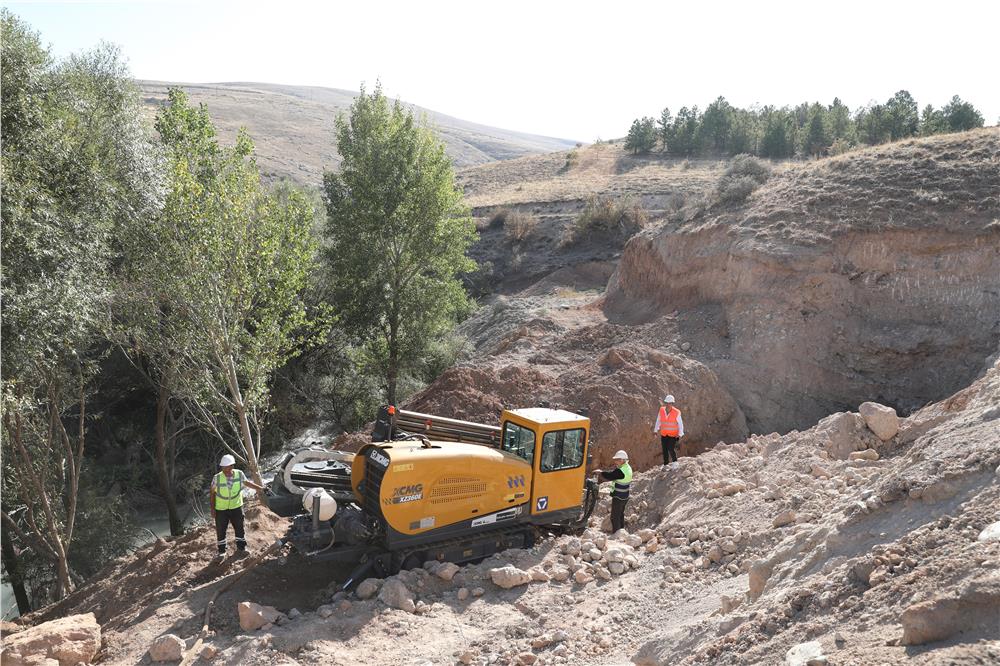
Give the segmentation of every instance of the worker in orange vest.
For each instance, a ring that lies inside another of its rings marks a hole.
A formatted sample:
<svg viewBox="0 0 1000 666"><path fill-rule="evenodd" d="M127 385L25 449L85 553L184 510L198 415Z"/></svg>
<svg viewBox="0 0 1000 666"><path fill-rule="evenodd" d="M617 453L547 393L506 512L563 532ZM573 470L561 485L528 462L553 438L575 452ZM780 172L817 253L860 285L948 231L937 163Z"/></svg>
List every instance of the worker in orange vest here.
<svg viewBox="0 0 1000 666"><path fill-rule="evenodd" d="M679 439L684 436L684 426L681 411L674 406L675 400L674 396L668 394L663 398L653 431L660 435L663 459L663 465L667 465L671 462L670 458L677 462L676 446Z"/></svg>

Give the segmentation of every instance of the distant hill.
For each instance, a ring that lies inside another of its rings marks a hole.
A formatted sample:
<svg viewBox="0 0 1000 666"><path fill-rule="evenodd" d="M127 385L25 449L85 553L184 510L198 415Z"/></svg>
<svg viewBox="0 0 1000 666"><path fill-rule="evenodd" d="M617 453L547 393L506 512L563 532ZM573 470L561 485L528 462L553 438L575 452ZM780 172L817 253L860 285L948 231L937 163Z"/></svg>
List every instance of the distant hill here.
<svg viewBox="0 0 1000 666"><path fill-rule="evenodd" d="M182 87L194 103L205 103L223 139L231 141L240 127L246 127L256 143L258 160L263 175L270 179L286 177L302 183L319 184L324 170L338 167L340 160L336 147L333 124L336 116L349 108L358 92L329 88L241 82L199 84L152 81L138 81L145 104L151 117L165 101L168 87ZM529 134L477 124L409 104L419 114L424 114L445 142L447 151L457 168L571 148L575 141Z"/></svg>

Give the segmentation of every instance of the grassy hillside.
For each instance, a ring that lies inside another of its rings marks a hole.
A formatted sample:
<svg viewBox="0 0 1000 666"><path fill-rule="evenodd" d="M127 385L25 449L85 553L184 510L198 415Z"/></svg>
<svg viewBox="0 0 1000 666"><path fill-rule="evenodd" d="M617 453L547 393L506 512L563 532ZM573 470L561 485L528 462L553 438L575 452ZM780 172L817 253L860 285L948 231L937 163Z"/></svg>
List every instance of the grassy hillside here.
<svg viewBox="0 0 1000 666"><path fill-rule="evenodd" d="M206 104L223 138L231 139L240 127L246 127L256 142L258 159L263 174L269 178L289 178L302 183L319 184L324 169L335 168L339 163L332 122L338 114L348 109L356 94L352 91L314 87L239 82L229 83L196 84L140 81L139 85L150 117L165 101L168 86L180 86L187 92L193 102ZM481 125L413 106L418 115L424 115L445 141L447 151L457 168L565 149L573 146L573 141L529 134Z"/></svg>

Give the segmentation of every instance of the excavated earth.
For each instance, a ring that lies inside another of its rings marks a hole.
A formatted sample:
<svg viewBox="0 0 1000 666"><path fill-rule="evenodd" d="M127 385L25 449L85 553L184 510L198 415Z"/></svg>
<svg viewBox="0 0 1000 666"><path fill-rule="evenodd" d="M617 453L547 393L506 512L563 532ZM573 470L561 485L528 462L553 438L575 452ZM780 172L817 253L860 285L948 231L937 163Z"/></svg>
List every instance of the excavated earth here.
<svg viewBox="0 0 1000 666"><path fill-rule="evenodd" d="M533 241L505 241L497 229L479 251L547 268L528 285L521 274L498 275L495 295L462 327L473 353L408 403L413 409L496 423L500 408L547 403L590 412L595 464L603 465L617 448L629 449L637 474L627 514L629 532L607 535L609 499L603 495L589 529L578 535L544 534L538 544L462 568L432 564L382 580L368 580L349 596L335 591L346 572L287 552L268 556L216 599L208 636L196 646L207 603L249 560L209 566L214 537L208 527L149 546L115 564L65 601L6 626L4 664L17 662L10 646L48 620L92 612L101 627L101 664L149 663L152 644L170 633L191 664L208 648L200 663L287 664L1000 664L1000 171L1000 138L994 129L894 144L800 165L785 165L741 206L657 212L649 226L623 246L559 247L574 209L591 193L656 191L649 205L687 187L707 192L720 171L712 165L636 162L607 145L584 149L571 167L560 157L516 160L466 171L465 186L484 223L497 206L532 206L541 212ZM662 468L652 425L658 395L675 393L687 425L680 462ZM287 529L287 522L255 508L250 531L257 554ZM263 629L243 629L236 609L241 601L276 607Z"/></svg>

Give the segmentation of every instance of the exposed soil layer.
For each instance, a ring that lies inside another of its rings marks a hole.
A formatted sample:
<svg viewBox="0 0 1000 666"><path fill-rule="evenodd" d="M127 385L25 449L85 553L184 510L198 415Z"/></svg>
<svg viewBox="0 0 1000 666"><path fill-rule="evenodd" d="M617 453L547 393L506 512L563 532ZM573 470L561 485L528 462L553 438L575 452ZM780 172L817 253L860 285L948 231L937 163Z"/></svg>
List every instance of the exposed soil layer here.
<svg viewBox="0 0 1000 666"><path fill-rule="evenodd" d="M627 324L656 322L669 312L677 315L677 332L692 341L692 354L715 371L739 403L753 432L785 431L806 426L827 414L874 398L906 413L966 386L1000 338L1000 137L995 129L904 142L852 153L777 174L737 209L711 209L686 224L668 224L635 236L626 247L616 274L610 281L603 309L611 321Z"/></svg>

